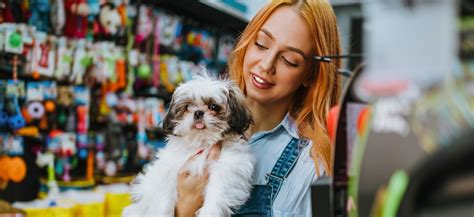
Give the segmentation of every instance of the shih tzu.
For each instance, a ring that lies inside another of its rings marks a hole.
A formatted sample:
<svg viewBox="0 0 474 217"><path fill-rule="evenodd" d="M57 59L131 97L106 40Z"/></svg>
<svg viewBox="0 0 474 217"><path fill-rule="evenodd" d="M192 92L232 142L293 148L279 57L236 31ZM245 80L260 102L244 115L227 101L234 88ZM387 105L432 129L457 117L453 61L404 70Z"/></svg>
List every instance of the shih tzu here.
<svg viewBox="0 0 474 217"><path fill-rule="evenodd" d="M248 144L242 135L252 122L251 114L245 103L245 97L235 83L229 80L218 80L203 75L198 77L179 86L173 95L169 110L163 122L163 128L169 132L167 139L167 145L157 153L156 159L145 168L144 173L138 175L132 187L133 204L127 207L123 212L122 217L149 217L156 216L173 217L178 198L177 180L179 171L190 157L198 153L202 153L186 164L186 169L192 175L202 176L206 167L208 167L208 182L203 193L204 203L195 215L218 217L231 215L233 210L244 204L250 195L252 177L255 159L250 152ZM222 147L219 157L216 161L209 162L206 158L212 146L217 143L221 143Z"/></svg>

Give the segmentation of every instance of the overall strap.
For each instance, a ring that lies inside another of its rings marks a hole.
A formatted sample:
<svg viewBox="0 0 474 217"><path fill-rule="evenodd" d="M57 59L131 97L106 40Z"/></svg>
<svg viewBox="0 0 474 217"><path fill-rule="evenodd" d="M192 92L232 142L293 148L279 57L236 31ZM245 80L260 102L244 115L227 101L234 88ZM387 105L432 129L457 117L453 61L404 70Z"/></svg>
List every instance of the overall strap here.
<svg viewBox="0 0 474 217"><path fill-rule="evenodd" d="M281 155L274 166L270 174L265 175L267 180L268 180L267 185L272 186L272 204L284 181L288 176L294 167L300 154L302 149L308 144L308 140L302 140L301 142L297 138L293 138L285 148Z"/></svg>

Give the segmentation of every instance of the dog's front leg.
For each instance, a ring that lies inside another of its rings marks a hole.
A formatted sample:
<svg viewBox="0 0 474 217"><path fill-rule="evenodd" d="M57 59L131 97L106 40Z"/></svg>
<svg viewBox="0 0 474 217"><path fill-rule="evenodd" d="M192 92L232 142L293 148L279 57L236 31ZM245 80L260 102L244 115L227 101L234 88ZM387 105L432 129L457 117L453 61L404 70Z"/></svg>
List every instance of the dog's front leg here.
<svg viewBox="0 0 474 217"><path fill-rule="evenodd" d="M210 172L208 183L204 192L204 202L203 206L197 213L197 217L225 217L230 216L230 210L225 201L228 195L225 195L225 190L226 186L224 184L222 175L224 175L223 171L224 167L218 166L214 164L214 165L209 168Z"/></svg>
<svg viewBox="0 0 474 217"><path fill-rule="evenodd" d="M174 215L175 208L178 195L177 190L177 173L173 170L166 174L159 174L160 176L156 185L159 188L155 191L149 193L153 194L151 204L150 204L148 213L155 217L173 217Z"/></svg>

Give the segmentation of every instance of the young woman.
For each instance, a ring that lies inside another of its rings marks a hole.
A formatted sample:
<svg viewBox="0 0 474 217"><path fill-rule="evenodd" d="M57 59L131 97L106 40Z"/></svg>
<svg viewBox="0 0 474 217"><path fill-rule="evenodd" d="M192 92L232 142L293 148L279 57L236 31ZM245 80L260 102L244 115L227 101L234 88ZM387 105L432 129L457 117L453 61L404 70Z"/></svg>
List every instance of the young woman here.
<svg viewBox="0 0 474 217"><path fill-rule="evenodd" d="M236 216L254 215L261 216L311 216L311 204L310 185L322 174L332 175L332 149L326 127L326 116L330 107L336 103L340 93L340 79L336 70L341 66L338 59L330 63L316 62L312 56L340 55L340 45L338 29L334 12L328 0L276 0L266 4L250 22L242 34L229 60L229 74L240 86L246 95L248 105L255 121L246 133L251 149L257 157L256 169L254 173L254 186L251 197L240 209L235 211ZM176 216L193 216L202 204L202 193L207 181L205 177L195 177L180 173L178 186L179 190L179 200L176 209ZM218 159L219 147L215 146L209 156L209 160Z"/></svg>

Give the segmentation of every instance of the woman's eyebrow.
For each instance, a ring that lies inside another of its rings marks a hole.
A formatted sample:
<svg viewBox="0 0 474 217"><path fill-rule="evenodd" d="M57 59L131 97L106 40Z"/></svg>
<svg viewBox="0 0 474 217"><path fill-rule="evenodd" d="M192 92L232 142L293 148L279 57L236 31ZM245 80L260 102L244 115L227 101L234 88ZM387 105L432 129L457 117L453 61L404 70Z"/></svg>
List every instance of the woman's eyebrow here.
<svg viewBox="0 0 474 217"><path fill-rule="evenodd" d="M299 54L303 57L303 59L307 60L307 58L304 52L301 50L297 48L289 46L286 46L286 48L287 50L295 52Z"/></svg>
<svg viewBox="0 0 474 217"><path fill-rule="evenodd" d="M290 46L286 46L285 48L290 51L295 52L299 54L306 60L307 60L307 57L305 53L300 49ZM259 30L262 32L267 36L272 39L274 39L274 38L273 34L264 28L263 27Z"/></svg>
<svg viewBox="0 0 474 217"><path fill-rule="evenodd" d="M267 30L262 27L260 31L261 31L269 37L269 38L274 39L274 36Z"/></svg>

